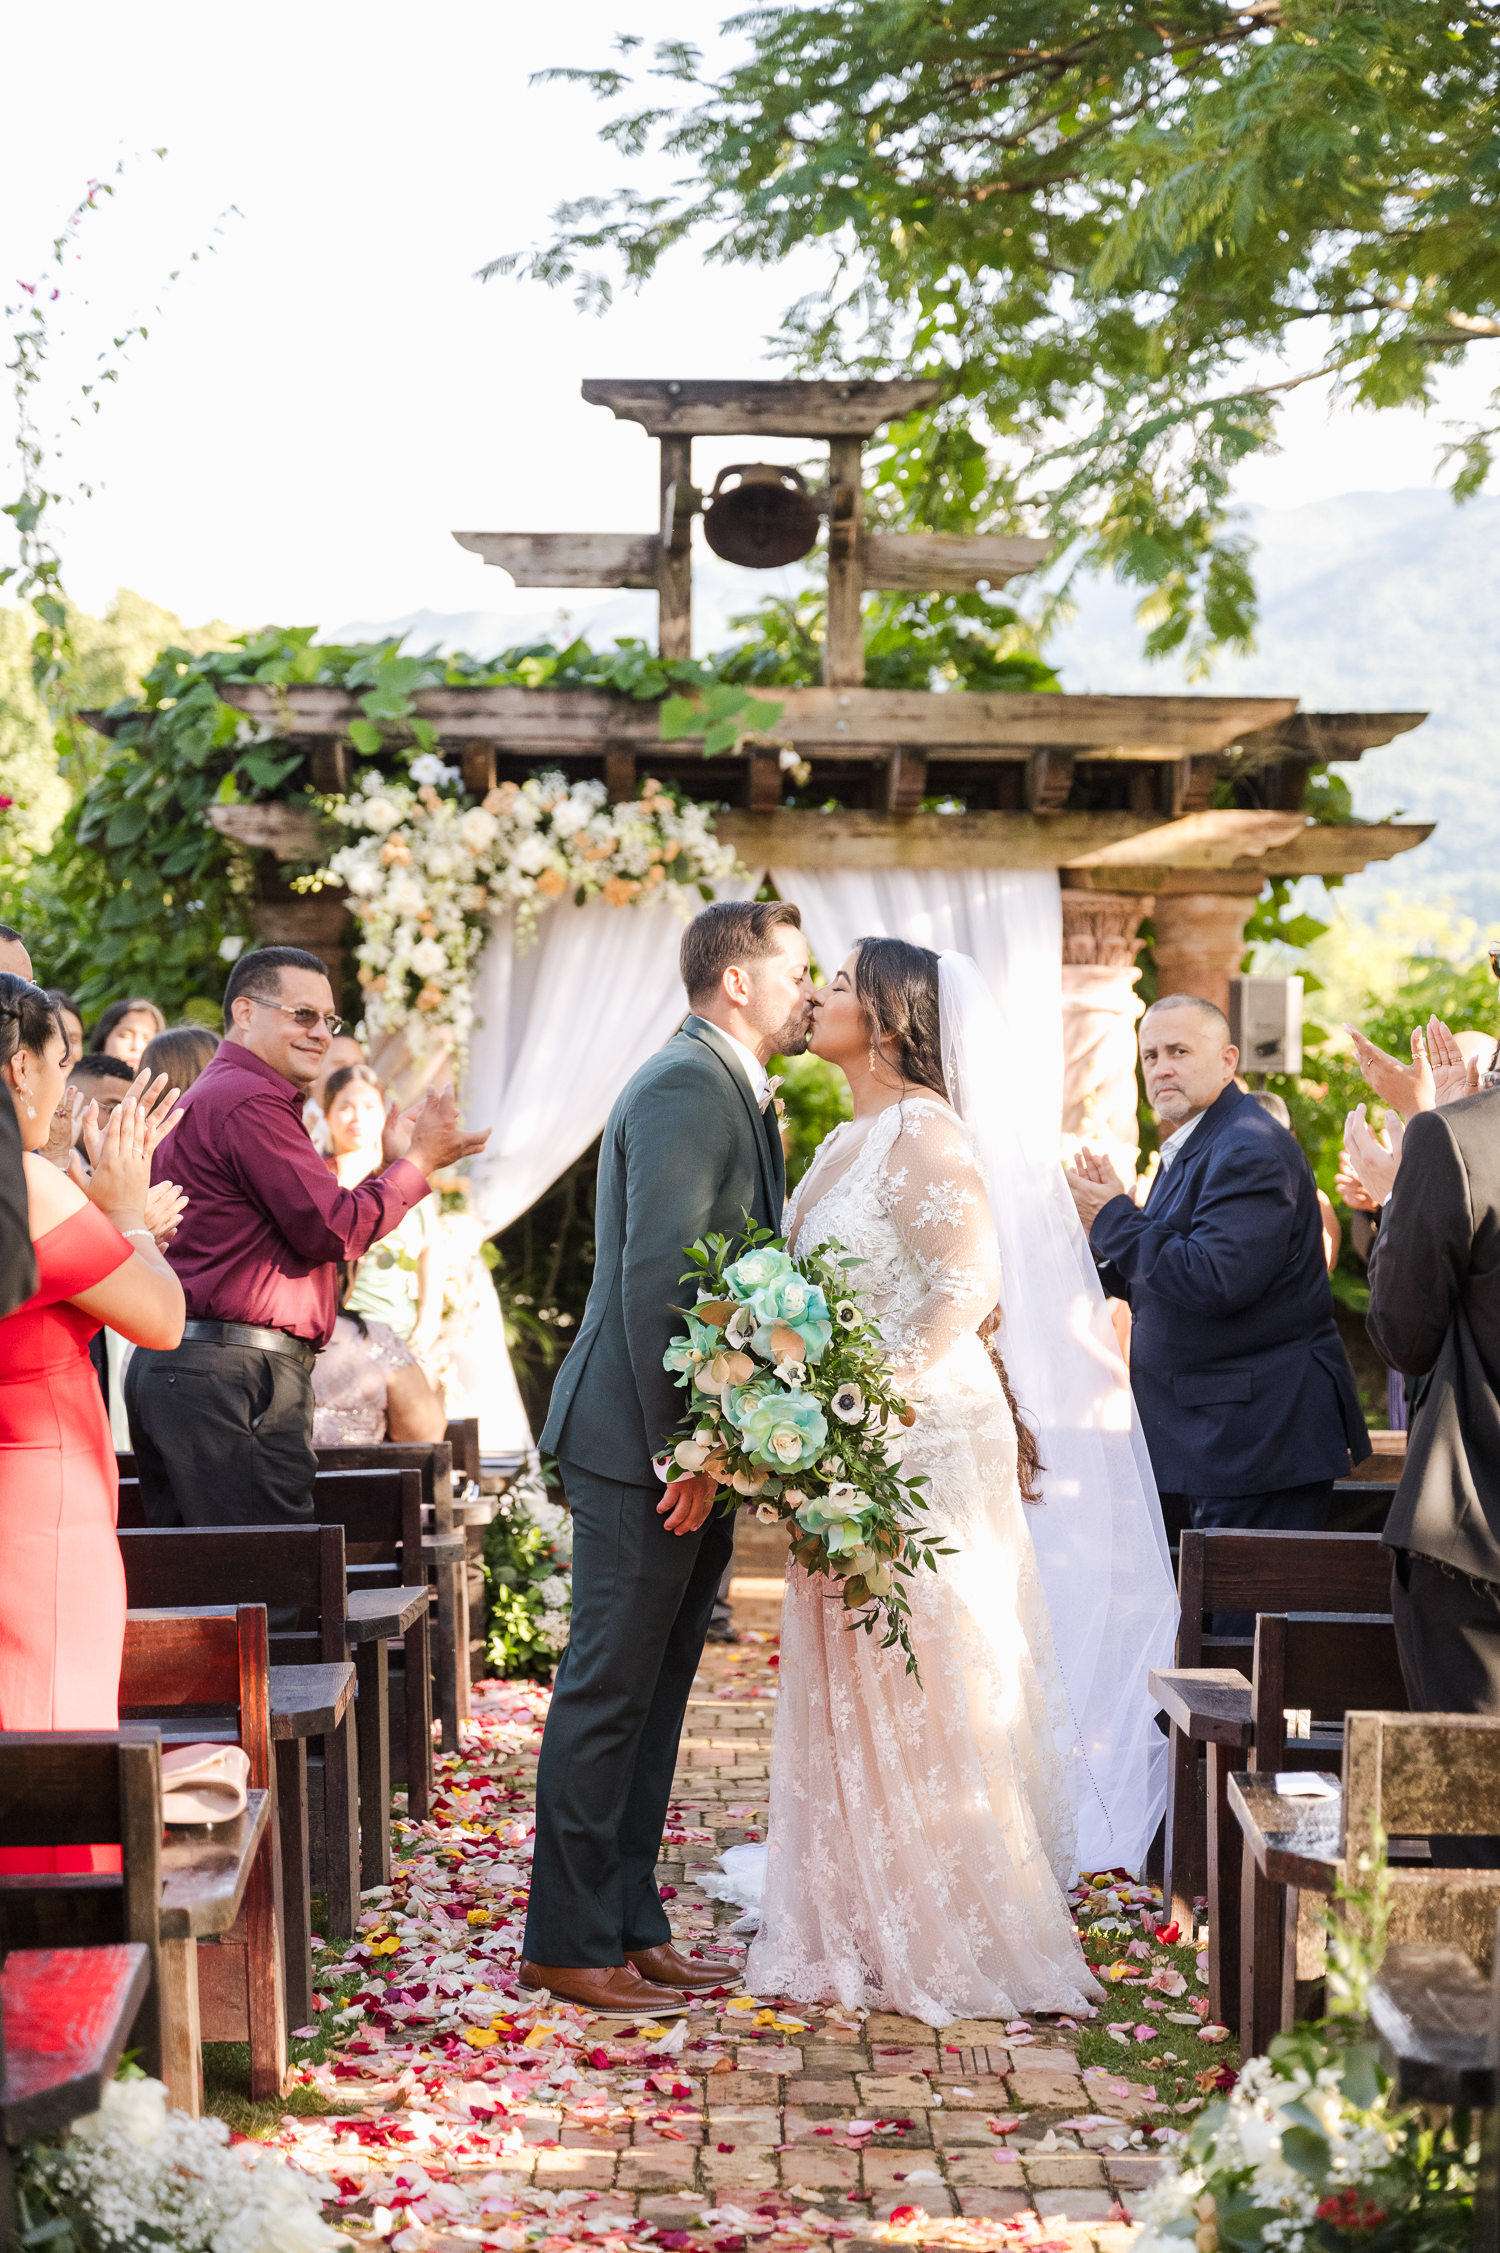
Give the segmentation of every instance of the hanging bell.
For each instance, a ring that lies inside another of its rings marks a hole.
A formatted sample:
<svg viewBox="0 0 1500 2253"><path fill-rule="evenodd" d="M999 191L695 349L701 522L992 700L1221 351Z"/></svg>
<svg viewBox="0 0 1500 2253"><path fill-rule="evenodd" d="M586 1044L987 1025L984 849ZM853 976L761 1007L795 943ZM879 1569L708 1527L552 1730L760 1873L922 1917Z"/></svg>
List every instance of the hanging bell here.
<svg viewBox="0 0 1500 2253"><path fill-rule="evenodd" d="M739 464L721 469L703 513L705 536L712 551L725 560L747 568L765 570L787 564L807 554L817 540L820 514L801 474L792 467L768 464ZM726 480L740 480L726 490Z"/></svg>

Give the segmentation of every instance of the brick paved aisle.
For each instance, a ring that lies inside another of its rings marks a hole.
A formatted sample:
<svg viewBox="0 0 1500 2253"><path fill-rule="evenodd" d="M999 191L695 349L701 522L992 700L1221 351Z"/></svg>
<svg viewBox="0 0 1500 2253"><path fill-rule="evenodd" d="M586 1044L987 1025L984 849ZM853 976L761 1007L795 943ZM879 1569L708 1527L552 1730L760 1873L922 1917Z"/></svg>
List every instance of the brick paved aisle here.
<svg viewBox="0 0 1500 2253"><path fill-rule="evenodd" d="M1096 1893L1116 1924L1089 1952L1114 1957L1109 1977L1136 1981L1130 2008L1159 2014L1146 2026L1081 2029L1049 2022L965 2021L940 2033L900 2017L800 2009L723 1990L684 2020L624 2028L518 1994L514 1979L529 1872L530 1815L546 1690L509 1682L480 1691L465 1753L442 1757L432 1821L397 1827L403 1856L391 1890L367 1894L357 1942L331 1944L319 1960L319 2026L302 2030L299 2104L332 2103L340 2113L286 2115L272 2141L323 2179L329 2214L361 2244L422 2253L477 2246L568 2253L583 2245L739 2252L758 2240L782 2253L901 2244L1018 2248L1016 2253L1125 2253L1134 2235L1128 2210L1160 2164L1162 2124L1202 2104L1198 2033L1203 2006L1180 2010L1192 1955L1143 1942L1142 1901ZM732 1649L710 1647L690 1702L660 1876L680 1944L743 1952L726 1931L737 1911L704 1895L698 1880L724 1847L763 1834L776 1661L770 1633ZM774 1605L740 1603L738 1614L775 1624ZM1126 2057L1152 2081L1118 2077Z"/></svg>

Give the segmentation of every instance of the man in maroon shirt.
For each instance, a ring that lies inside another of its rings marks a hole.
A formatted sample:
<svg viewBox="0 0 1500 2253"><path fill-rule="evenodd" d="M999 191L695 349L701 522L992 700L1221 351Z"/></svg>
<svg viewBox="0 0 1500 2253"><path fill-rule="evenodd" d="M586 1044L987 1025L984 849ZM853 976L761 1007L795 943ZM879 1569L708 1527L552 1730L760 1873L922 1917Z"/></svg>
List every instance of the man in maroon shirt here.
<svg viewBox="0 0 1500 2253"><path fill-rule="evenodd" d="M182 1344L170 1352L137 1350L126 1375L125 1398L147 1517L153 1525L259 1524L310 1519L316 1460L312 1446L312 1361L332 1334L337 1308L336 1263L361 1256L427 1194L431 1174L482 1147L488 1136L463 1133L451 1088L429 1096L408 1122L392 1122L386 1137L387 1170L352 1189L341 1188L302 1126L303 1106L339 1027L329 981L319 957L291 947L269 947L242 957L230 975L224 1003L225 1038L214 1059L182 1098L182 1119L156 1151L152 1178L170 1178L187 1194L187 1208L167 1255L184 1288L189 1313Z"/></svg>

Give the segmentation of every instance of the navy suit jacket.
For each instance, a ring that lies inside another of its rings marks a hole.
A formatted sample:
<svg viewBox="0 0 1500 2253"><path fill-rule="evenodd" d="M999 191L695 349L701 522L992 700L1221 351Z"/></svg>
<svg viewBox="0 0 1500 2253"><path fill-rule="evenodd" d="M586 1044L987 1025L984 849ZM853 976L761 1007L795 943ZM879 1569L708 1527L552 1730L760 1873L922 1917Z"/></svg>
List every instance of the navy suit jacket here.
<svg viewBox="0 0 1500 2253"><path fill-rule="evenodd" d="M1144 1211L1122 1196L1107 1204L1092 1223L1090 1238L1106 1293L1126 1299L1132 1308L1131 1381L1160 1491L1207 1497L1260 1494L1337 1478L1371 1453L1353 1376L1336 1324L1323 1250L1321 1218L1311 1169L1295 1138L1232 1082L1202 1116L1194 1134L1167 1173L1159 1174Z"/></svg>

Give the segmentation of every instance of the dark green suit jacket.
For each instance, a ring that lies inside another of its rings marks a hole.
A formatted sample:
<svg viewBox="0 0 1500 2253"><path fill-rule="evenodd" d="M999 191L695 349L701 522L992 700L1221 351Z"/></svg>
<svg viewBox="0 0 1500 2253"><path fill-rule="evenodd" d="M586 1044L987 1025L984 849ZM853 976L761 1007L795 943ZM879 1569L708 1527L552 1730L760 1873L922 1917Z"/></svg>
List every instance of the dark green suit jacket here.
<svg viewBox="0 0 1500 2253"><path fill-rule="evenodd" d="M751 1219L780 1233L785 1168L774 1109L759 1113L733 1041L693 1014L679 1032L634 1075L611 1112L601 1146L596 1207L596 1267L584 1319L556 1381L540 1447L603 1476L642 1486L657 1484L651 1463L684 1412L685 1396L661 1363L669 1342L684 1325L676 1309L693 1302L693 1284L682 1284L685 1248L705 1233L740 1234Z"/></svg>

